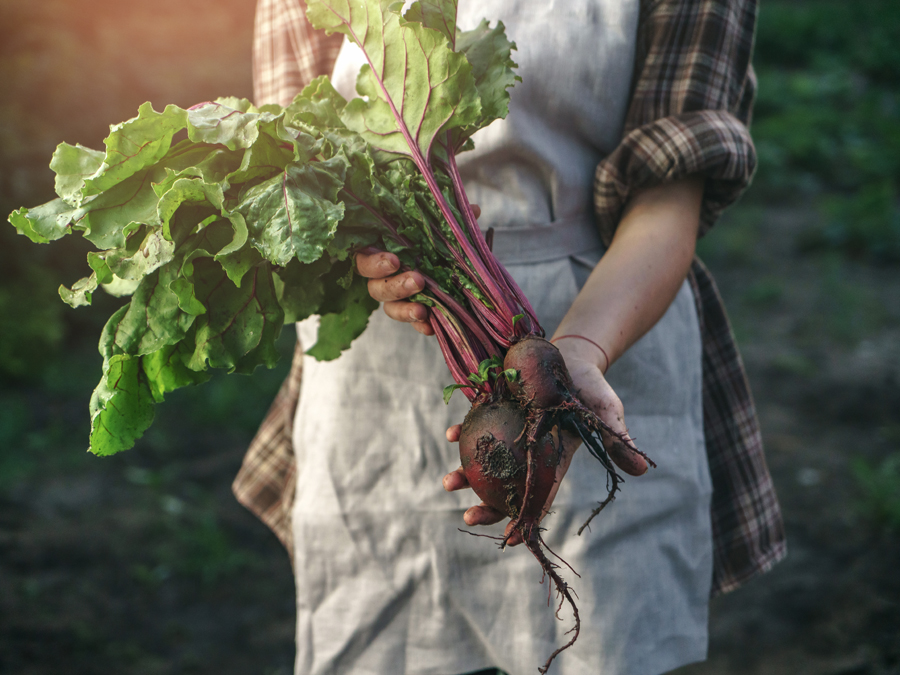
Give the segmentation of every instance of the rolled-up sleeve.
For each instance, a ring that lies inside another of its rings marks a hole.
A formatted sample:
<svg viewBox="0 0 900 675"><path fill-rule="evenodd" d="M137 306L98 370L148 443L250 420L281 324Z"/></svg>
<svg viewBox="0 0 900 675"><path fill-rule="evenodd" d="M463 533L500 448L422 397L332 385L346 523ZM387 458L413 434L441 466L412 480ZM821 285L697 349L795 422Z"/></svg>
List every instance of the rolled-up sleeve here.
<svg viewBox="0 0 900 675"><path fill-rule="evenodd" d="M633 92L620 145L596 168L594 194L597 221L605 241L610 242L629 196L637 190L667 182L692 174L701 174L705 180L700 230L702 236L749 185L756 166L756 154L748 128L757 83L750 63L756 19L756 0L644 0L642 4Z"/></svg>

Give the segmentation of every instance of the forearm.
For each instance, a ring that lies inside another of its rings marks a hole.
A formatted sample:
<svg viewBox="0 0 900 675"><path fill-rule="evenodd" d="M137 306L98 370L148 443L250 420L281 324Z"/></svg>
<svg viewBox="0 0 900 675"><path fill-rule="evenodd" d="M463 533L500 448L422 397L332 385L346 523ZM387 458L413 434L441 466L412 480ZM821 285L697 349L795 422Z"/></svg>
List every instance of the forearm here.
<svg viewBox="0 0 900 675"><path fill-rule="evenodd" d="M663 316L677 293L689 270L695 248L703 189L702 178L690 177L639 192L629 202L608 250L596 267L557 330L555 336L573 334L588 337L603 347L610 364L616 360ZM580 340L566 340L566 352L576 351L583 358L594 359L601 370L607 367L605 356L591 344Z"/></svg>

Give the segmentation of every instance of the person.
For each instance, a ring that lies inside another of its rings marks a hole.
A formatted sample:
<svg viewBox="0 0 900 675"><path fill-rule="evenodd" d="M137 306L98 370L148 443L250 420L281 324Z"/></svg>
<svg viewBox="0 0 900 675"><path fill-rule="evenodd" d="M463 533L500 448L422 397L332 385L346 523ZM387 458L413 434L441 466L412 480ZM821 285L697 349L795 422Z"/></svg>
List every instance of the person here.
<svg viewBox="0 0 900 675"><path fill-rule="evenodd" d="M627 430L659 467L626 483L616 500L581 538L573 535L604 492L604 473L586 451L567 454L543 533L548 544L582 576L569 579L579 598L583 635L552 666L561 675L588 673L643 675L665 672L706 656L709 596L729 591L775 564L786 553L780 510L765 463L754 406L730 328L711 276L694 255L695 243L749 184L756 161L748 127L756 83L750 62L757 4L751 0L569 0L565 3L460 0L458 24L472 29L481 17L503 21L518 48L520 82L512 91L509 117L476 134L476 149L459 157L467 194L481 206L480 225L495 228L494 251L526 293L565 359L583 400L616 429ZM398 274L395 256L373 253L357 256L357 267L384 308L348 352L333 362L317 363L301 353L315 338L315 320L300 323L293 367L245 459L234 486L235 495L273 529L291 553L297 582L297 673L392 673L456 675L493 667L514 675L531 671L564 641L572 616L555 619L536 565L522 549L501 556L486 540L461 534L458 527L497 523L500 515L473 503L452 444L466 408L461 396L444 407L440 392L449 377L429 328L426 308L406 300L422 283L416 272ZM360 58L353 46L311 30L301 0L259 0L254 49L255 102L286 104L307 81L326 72L345 96L351 95Z"/></svg>

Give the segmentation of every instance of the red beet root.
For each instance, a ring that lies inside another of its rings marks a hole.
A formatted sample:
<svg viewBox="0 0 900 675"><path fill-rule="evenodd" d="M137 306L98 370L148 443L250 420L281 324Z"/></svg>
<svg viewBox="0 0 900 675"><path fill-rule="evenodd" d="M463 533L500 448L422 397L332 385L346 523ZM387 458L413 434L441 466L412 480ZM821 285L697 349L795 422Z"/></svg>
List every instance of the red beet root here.
<svg viewBox="0 0 900 675"><path fill-rule="evenodd" d="M473 406L463 423L459 445L462 466L469 484L484 503L520 522L535 521L540 518L542 508L556 479L555 475L559 460L559 454L549 434L530 446L532 468L532 488L525 504L529 456L525 432L526 418L523 410L511 401L491 401Z"/></svg>
<svg viewBox="0 0 900 675"><path fill-rule="evenodd" d="M518 372L518 376L510 385L511 394L524 406L535 409L544 409L557 407L571 398L574 387L562 356L557 348L547 340L535 335L529 335L511 346L504 359L504 370L512 369Z"/></svg>

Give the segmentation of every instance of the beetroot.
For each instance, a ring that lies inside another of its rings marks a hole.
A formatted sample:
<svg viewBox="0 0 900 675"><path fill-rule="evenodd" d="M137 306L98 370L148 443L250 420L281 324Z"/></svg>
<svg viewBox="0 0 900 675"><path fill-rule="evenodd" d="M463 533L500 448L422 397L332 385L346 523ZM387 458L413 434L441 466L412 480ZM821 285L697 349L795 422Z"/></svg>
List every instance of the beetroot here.
<svg viewBox="0 0 900 675"><path fill-rule="evenodd" d="M484 503L514 519L539 520L544 505L556 480L556 469L559 464L559 453L549 433L528 448L524 432L526 423L524 411L511 401L501 400L474 405L463 423L460 441L460 455L462 466L469 484ZM528 469L529 449L534 463L532 486L528 501L525 502Z"/></svg>
<svg viewBox="0 0 900 675"><path fill-rule="evenodd" d="M516 370L517 376L510 384L510 392L523 406L536 409L544 409L556 407L571 399L571 393L574 387L562 356L557 348L547 340L536 335L528 335L512 345L505 356L503 364L504 370Z"/></svg>

